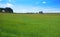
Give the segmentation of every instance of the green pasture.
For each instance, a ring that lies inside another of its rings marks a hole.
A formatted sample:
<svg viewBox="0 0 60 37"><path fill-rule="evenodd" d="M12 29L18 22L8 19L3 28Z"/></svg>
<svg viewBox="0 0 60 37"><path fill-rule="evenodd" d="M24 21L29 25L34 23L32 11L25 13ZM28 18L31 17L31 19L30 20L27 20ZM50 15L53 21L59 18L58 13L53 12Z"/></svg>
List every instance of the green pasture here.
<svg viewBox="0 0 60 37"><path fill-rule="evenodd" d="M60 37L60 14L22 14L8 13L0 13L0 37Z"/></svg>

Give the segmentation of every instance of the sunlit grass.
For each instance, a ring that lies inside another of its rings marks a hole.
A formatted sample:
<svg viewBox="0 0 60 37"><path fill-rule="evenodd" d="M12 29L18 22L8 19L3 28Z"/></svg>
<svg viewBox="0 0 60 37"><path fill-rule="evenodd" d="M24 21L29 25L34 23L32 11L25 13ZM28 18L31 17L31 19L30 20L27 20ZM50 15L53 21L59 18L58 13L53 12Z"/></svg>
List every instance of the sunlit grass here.
<svg viewBox="0 0 60 37"><path fill-rule="evenodd" d="M60 26L60 14L14 14L10 13L12 14L8 13L0 13L0 37L60 37L60 28L59 30Z"/></svg>

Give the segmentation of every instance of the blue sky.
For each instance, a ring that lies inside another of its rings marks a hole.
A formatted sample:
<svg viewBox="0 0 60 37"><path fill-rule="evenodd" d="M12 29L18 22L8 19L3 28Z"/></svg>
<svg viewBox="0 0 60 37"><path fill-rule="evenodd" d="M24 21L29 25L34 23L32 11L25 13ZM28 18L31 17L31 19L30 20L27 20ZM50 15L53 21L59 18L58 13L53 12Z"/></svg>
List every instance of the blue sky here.
<svg viewBox="0 0 60 37"><path fill-rule="evenodd" d="M0 7L11 7L14 11L15 12L37 12L41 11L48 12L60 12L60 0L0 0Z"/></svg>

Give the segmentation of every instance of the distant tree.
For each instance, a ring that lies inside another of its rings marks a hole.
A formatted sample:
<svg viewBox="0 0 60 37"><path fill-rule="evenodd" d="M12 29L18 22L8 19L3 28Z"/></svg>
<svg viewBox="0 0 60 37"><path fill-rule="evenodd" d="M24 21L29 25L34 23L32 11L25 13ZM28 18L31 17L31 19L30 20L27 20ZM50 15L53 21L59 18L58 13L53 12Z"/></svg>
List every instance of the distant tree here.
<svg viewBox="0 0 60 37"><path fill-rule="evenodd" d="M12 9L8 7L4 8L0 8L0 12L9 13L13 13L13 9Z"/></svg>
<svg viewBox="0 0 60 37"><path fill-rule="evenodd" d="M0 8L0 12L2 12L2 8Z"/></svg>
<svg viewBox="0 0 60 37"><path fill-rule="evenodd" d="M39 11L40 14L43 14L43 11Z"/></svg>
<svg viewBox="0 0 60 37"><path fill-rule="evenodd" d="M12 13L13 13L13 9L12 9L8 7L6 7L5 10L5 12Z"/></svg>
<svg viewBox="0 0 60 37"><path fill-rule="evenodd" d="M5 12L5 9L4 8L0 8L0 12Z"/></svg>

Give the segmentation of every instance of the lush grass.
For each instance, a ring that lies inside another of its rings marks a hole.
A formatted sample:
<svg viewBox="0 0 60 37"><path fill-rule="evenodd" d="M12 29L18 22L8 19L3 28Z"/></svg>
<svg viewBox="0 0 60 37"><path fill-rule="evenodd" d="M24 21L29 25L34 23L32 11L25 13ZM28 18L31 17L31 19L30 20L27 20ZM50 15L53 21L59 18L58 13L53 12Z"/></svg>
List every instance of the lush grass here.
<svg viewBox="0 0 60 37"><path fill-rule="evenodd" d="M60 37L60 14L16 14L4 13L0 13L0 37Z"/></svg>

